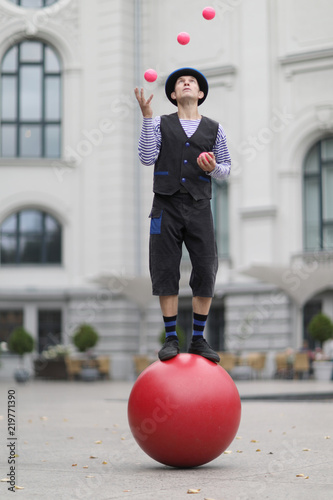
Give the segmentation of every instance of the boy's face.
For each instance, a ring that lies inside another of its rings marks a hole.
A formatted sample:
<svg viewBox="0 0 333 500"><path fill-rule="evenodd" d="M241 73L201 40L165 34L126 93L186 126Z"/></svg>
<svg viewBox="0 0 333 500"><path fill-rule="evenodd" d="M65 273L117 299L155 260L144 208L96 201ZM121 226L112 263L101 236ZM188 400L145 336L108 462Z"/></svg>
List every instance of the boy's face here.
<svg viewBox="0 0 333 500"><path fill-rule="evenodd" d="M177 79L175 86L174 93L173 91L170 97L178 102L182 101L184 98L186 99L190 98L197 101L204 97L204 93L200 89L196 78L192 76L182 76Z"/></svg>

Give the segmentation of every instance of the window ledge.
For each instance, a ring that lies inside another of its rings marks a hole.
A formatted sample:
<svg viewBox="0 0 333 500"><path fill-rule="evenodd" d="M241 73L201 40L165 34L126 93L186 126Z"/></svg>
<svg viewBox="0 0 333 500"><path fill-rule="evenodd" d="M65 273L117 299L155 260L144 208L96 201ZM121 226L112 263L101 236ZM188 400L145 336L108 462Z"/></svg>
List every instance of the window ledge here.
<svg viewBox="0 0 333 500"><path fill-rule="evenodd" d="M60 167L69 168L74 168L76 164L74 161L69 161L62 158L0 158L0 167L16 167L14 166L23 167L41 167L62 168Z"/></svg>
<svg viewBox="0 0 333 500"><path fill-rule="evenodd" d="M37 272L41 270L45 271L46 268L50 270L64 270L64 264L62 263L1 263L0 266L0 272L2 271L9 270L11 271L15 270L19 271L26 270L32 270Z"/></svg>
<svg viewBox="0 0 333 500"><path fill-rule="evenodd" d="M267 206L244 207L239 210L241 218L246 219L252 219L266 217L270 217L272 218L276 217L277 211L277 207L272 205L273 206Z"/></svg>
<svg viewBox="0 0 333 500"><path fill-rule="evenodd" d="M307 265L311 264L317 267L321 266L322 267L326 267L332 269L333 265L333 250L325 249L318 249L320 250L308 251L304 251L300 253L294 254L291 257L291 265L295 267L299 267L305 264Z"/></svg>

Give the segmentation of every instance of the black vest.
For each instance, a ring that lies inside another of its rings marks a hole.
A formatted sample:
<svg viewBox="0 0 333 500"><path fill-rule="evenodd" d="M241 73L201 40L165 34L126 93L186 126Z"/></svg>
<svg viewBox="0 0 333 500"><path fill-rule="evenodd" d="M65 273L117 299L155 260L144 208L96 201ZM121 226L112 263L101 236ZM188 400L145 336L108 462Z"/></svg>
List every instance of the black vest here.
<svg viewBox="0 0 333 500"><path fill-rule="evenodd" d="M161 116L161 126L162 143L159 156L155 164L153 189L154 193L165 195L171 195L178 191L183 186L195 200L206 199L210 199L212 195L211 190L211 177L204 172L197 164L197 157L203 152L207 152L211 151L215 143L219 125L217 122L203 116L196 131L192 136L188 138L185 133L179 120L177 113Z"/></svg>

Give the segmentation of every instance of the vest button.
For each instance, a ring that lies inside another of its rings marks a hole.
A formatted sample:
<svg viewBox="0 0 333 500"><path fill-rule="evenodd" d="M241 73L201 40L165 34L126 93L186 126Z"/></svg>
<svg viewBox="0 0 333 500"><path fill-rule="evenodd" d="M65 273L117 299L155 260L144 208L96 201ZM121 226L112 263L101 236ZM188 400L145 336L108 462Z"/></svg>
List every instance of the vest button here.
<svg viewBox="0 0 333 500"><path fill-rule="evenodd" d="M190 145L189 141L188 143L187 141L185 144L186 147L189 147Z"/></svg>
<svg viewBox="0 0 333 500"><path fill-rule="evenodd" d="M183 183L184 182L186 181L186 178L183 178L181 179Z"/></svg>
<svg viewBox="0 0 333 500"><path fill-rule="evenodd" d="M187 164L188 162L188 160L184 160L184 164Z"/></svg>

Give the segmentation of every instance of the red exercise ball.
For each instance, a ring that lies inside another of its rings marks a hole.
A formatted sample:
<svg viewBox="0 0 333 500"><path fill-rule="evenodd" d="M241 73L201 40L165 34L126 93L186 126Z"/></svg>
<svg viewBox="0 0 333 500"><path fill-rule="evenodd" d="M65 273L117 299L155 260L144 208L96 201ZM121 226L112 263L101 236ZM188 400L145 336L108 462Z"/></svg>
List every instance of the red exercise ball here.
<svg viewBox="0 0 333 500"><path fill-rule="evenodd" d="M239 427L241 414L241 404L239 394L235 384L230 376L221 366L195 354L180 354L167 361L156 361L142 372L134 384L128 402L128 420L131 431L138 444L146 454L160 463L175 467L196 467L209 462L218 457L232 442Z"/></svg>

